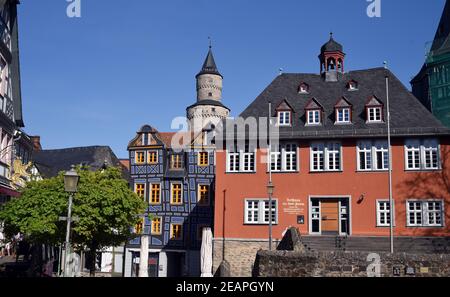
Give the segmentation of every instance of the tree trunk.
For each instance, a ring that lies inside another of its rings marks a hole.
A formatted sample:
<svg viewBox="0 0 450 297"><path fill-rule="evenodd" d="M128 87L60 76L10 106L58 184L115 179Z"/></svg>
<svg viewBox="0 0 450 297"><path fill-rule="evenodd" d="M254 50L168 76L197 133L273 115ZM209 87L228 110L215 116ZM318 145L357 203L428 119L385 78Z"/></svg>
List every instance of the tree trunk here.
<svg viewBox="0 0 450 297"><path fill-rule="evenodd" d="M90 247L90 251L89 251L91 263L90 264L90 277L95 277L96 267L96 255L97 247Z"/></svg>

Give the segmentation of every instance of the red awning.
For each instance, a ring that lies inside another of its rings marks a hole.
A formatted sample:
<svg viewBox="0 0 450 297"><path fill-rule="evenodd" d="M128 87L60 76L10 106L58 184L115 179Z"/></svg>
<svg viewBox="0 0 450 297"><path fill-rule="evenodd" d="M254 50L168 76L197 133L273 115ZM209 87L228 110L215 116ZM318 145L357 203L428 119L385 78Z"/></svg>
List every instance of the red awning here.
<svg viewBox="0 0 450 297"><path fill-rule="evenodd" d="M14 197L20 197L21 195L22 194L12 189L5 187L1 185L0 186L0 194L2 194Z"/></svg>

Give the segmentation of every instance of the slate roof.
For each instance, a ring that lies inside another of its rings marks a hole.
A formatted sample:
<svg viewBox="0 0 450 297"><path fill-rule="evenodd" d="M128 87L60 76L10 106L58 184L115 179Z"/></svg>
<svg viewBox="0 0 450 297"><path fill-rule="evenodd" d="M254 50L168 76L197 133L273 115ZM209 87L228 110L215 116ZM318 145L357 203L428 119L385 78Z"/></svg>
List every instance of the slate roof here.
<svg viewBox="0 0 450 297"><path fill-rule="evenodd" d="M374 96L384 104L384 115L386 115L386 95L385 80L386 74L390 79L390 85L391 132L393 136L434 135L438 134L450 135L450 130L441 124L406 88L395 76L391 71L383 68L376 68L364 70L352 71L343 74L338 82L326 82L320 74L281 74L239 115L244 118L251 117L267 117L269 100L272 104L272 116L276 116L275 108L285 99L293 109L293 127L280 127L280 137L285 138L331 138L385 136L387 132L387 123L375 124L366 123L365 105ZM305 126L305 107L314 97L324 110L324 124L319 126ZM352 105L353 123L348 125L335 125L335 105L343 96ZM310 87L308 94L302 94L297 91L301 82L307 83ZM358 82L358 90L347 90L347 83L351 80Z"/></svg>
<svg viewBox="0 0 450 297"><path fill-rule="evenodd" d="M197 77L203 74L213 74L218 75L222 77L222 76L219 72L216 64L214 59L211 47L210 46L208 53L201 70L197 75L196 77Z"/></svg>
<svg viewBox="0 0 450 297"><path fill-rule="evenodd" d="M106 164L110 166L122 167L122 176L129 181L129 175L128 171L121 163L109 146L91 146L87 147L78 147L62 149L33 151L33 160L36 166L43 178L49 178L57 176L59 172L69 170L72 165L80 165L80 164L89 166L90 170L99 170Z"/></svg>

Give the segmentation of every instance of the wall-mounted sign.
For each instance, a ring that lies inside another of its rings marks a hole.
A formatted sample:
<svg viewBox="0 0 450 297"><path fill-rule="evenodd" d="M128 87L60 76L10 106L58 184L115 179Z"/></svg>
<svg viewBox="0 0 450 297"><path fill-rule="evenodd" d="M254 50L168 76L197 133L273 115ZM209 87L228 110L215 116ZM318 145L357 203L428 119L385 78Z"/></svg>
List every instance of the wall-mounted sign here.
<svg viewBox="0 0 450 297"><path fill-rule="evenodd" d="M304 220L305 216L304 215L301 215L297 216L297 223L300 224L304 224Z"/></svg>
<svg viewBox="0 0 450 297"><path fill-rule="evenodd" d="M292 199L290 198L288 199L282 203L282 206L283 212L289 215L297 215L305 212L305 204L303 203L301 199Z"/></svg>

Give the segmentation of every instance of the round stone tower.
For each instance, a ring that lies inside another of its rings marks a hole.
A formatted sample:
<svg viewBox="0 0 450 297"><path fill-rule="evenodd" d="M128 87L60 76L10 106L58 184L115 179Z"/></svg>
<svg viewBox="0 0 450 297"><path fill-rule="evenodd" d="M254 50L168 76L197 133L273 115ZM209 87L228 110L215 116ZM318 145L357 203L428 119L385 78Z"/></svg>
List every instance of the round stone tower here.
<svg viewBox="0 0 450 297"><path fill-rule="evenodd" d="M210 45L206 59L200 72L196 75L197 85L197 102L187 108L187 116L190 129L194 131L200 131L207 126L216 125L220 121L228 117L230 110L221 103L222 97L223 76L219 73L213 55L211 46Z"/></svg>

